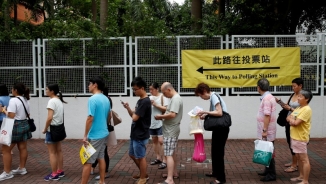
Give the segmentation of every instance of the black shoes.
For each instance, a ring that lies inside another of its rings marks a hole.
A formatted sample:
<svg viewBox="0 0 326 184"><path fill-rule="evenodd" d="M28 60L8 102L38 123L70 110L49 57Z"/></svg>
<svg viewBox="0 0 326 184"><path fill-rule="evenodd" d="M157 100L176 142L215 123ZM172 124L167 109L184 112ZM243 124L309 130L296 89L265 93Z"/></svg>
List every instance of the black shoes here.
<svg viewBox="0 0 326 184"><path fill-rule="evenodd" d="M265 170L262 172L256 173L261 176L266 176L267 174L266 170Z"/></svg>
<svg viewBox="0 0 326 184"><path fill-rule="evenodd" d="M276 180L276 176L274 174L274 176L270 174L267 174L266 176L260 179L260 181L267 182L271 181L275 181Z"/></svg>
<svg viewBox="0 0 326 184"><path fill-rule="evenodd" d="M213 177L215 176L211 173L207 174L204 175L207 177Z"/></svg>

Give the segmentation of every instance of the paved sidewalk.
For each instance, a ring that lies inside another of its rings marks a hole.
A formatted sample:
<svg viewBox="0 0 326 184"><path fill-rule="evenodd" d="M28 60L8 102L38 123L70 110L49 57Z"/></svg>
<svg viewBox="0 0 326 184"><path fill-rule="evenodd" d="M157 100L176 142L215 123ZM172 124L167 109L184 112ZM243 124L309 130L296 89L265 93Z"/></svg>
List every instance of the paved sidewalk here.
<svg viewBox="0 0 326 184"><path fill-rule="evenodd" d="M50 173L50 167L48 159L48 152L46 146L41 139L28 140L28 147L29 155L26 168L29 174L23 175L17 175L12 179L0 182L2 184L17 184L28 183L32 184L51 183L76 184L80 182L81 178L82 166L79 157L79 152L82 142L78 140L66 140L62 143L64 156L64 168L66 176L58 181L51 181L47 182L43 180L43 177ZM257 174L264 166L252 163L253 145L253 140L228 140L226 146L226 151L225 156L227 183L232 184L247 184L264 183L259 181L260 177ZM207 157L207 163L197 163L191 160L194 145L192 140L180 140L178 146L178 158L182 161L178 164L180 179L175 180L176 184L208 184L213 179L205 177L205 173L211 172L210 155L210 140L205 140L205 145ZM105 179L106 183L119 184L132 184L135 182L131 179L131 175L138 173L137 168L128 156L128 140L119 140L117 146L109 147L110 163L110 172L111 178ZM308 147L311 165L310 184L326 184L326 138L322 139L312 139ZM290 161L290 153L286 141L282 139L275 140L276 156L277 181L268 183L295 183L288 180L298 175L298 172L290 173L285 173L283 165ZM165 168L164 170L157 169L157 165L152 166L148 164L148 173L150 178L148 182L150 184L157 183L163 181L160 174L168 172ZM18 150L14 148L13 162L12 169L16 169L19 163ZM147 153L147 159L148 163L154 158L153 146L149 143ZM93 184L97 181L93 179L96 175L91 175L91 179L89 183ZM0 170L2 173L3 167L3 163L1 158L0 163ZM96 168L95 172L99 172Z"/></svg>

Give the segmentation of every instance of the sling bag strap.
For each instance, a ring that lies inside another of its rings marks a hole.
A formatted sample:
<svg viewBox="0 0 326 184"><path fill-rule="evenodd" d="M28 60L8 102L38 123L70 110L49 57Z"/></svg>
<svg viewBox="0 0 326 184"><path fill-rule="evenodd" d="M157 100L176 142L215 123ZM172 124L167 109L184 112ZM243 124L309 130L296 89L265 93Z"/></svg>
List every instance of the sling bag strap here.
<svg viewBox="0 0 326 184"><path fill-rule="evenodd" d="M17 98L22 102L26 115L28 118L29 119L30 119L29 115L23 102L19 97L15 97Z"/></svg>
<svg viewBox="0 0 326 184"><path fill-rule="evenodd" d="M219 96L219 95L214 92L214 93L218 98L223 112L223 110L222 101L221 100ZM212 107L213 107L212 100L211 101L211 105L210 103L211 107ZM209 108L211 109L213 108Z"/></svg>
<svg viewBox="0 0 326 184"><path fill-rule="evenodd" d="M295 93L292 93L287 103L289 106L289 103L292 98L294 94Z"/></svg>

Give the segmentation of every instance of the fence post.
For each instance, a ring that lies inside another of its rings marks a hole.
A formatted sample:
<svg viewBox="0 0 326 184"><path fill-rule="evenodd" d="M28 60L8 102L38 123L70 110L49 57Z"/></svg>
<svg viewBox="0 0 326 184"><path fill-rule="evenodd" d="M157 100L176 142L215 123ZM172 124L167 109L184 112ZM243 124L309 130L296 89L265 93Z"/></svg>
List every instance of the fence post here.
<svg viewBox="0 0 326 184"><path fill-rule="evenodd" d="M38 91L39 91L38 95L40 99L43 95L42 94L42 87L43 89L42 81L42 77L45 77L43 76L42 75L42 71L41 73L42 65L42 57L41 55L43 46L41 42L41 40L39 37L37 40L37 54L36 52L37 56L37 60L38 64L37 62L38 74ZM33 49L33 53L35 53L34 48ZM45 55L45 53L42 54ZM34 41L35 43L35 40ZM35 58L36 60L36 57ZM35 82L36 84L36 81Z"/></svg>
<svg viewBox="0 0 326 184"><path fill-rule="evenodd" d="M321 96L322 96L326 95L324 93L325 87L324 83L325 85L325 59L326 55L325 54L326 50L325 45L326 44L325 41L326 37L325 39L325 34L322 34L321 37L321 48L322 52L321 59Z"/></svg>

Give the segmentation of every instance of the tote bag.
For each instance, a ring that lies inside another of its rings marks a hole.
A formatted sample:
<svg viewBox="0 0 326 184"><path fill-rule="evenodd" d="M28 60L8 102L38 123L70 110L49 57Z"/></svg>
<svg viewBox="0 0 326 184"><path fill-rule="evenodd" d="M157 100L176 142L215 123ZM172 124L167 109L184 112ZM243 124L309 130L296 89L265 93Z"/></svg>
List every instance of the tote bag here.
<svg viewBox="0 0 326 184"><path fill-rule="evenodd" d="M254 141L255 147L254 153L253 155L253 159L252 159L254 163L261 164L267 166L269 166L272 158L274 147L272 142L261 140L256 140Z"/></svg>
<svg viewBox="0 0 326 184"><path fill-rule="evenodd" d="M110 124L108 124L109 135L107 143L108 147L110 145L112 146L117 145L117 141L116 136L114 129L114 128L115 127Z"/></svg>
<svg viewBox="0 0 326 184"><path fill-rule="evenodd" d="M13 119L7 118L3 118L3 120L0 132L0 144L6 145L9 146L11 145L12 135L13 128L15 120Z"/></svg>

